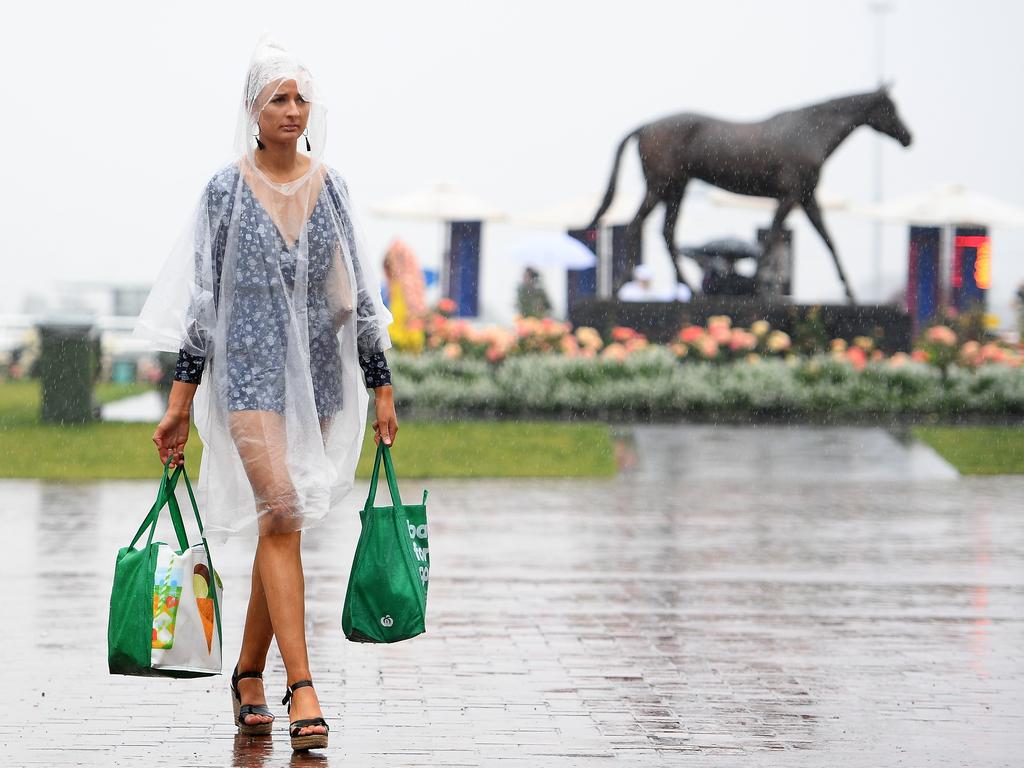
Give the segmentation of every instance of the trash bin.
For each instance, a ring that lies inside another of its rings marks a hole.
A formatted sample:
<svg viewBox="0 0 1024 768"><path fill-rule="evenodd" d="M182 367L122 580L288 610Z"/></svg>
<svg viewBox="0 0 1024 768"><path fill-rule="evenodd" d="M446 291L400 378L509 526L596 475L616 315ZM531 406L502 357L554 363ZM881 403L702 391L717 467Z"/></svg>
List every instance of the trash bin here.
<svg viewBox="0 0 1024 768"><path fill-rule="evenodd" d="M99 354L99 338L91 322L84 321L53 319L39 324L40 352L37 369L42 391L41 420L50 423L85 423L96 419L98 410L93 400L93 386L98 372Z"/></svg>

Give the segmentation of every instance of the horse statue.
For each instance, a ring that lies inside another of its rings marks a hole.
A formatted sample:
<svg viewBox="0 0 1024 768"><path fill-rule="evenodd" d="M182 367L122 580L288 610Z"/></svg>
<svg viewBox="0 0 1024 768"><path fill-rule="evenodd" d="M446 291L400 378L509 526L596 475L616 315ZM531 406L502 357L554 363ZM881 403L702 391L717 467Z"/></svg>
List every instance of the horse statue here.
<svg viewBox="0 0 1024 768"><path fill-rule="evenodd" d="M660 202L666 204L663 234L679 282L688 285L679 264L680 249L674 243L675 228L688 182L694 178L738 194L776 198L778 204L757 270L779 242L786 217L796 205L800 205L830 251L849 302L855 304L852 291L816 201L815 192L823 163L856 128L865 124L906 146L911 144L911 134L899 116L886 85L874 91L843 97L780 113L756 123L737 123L691 113L676 114L638 127L619 142L608 188L600 207L588 228L595 228L613 201L618 170L625 146L634 136L639 138L639 152L647 187L645 198L626 230L630 265L640 262L640 236L644 220Z"/></svg>

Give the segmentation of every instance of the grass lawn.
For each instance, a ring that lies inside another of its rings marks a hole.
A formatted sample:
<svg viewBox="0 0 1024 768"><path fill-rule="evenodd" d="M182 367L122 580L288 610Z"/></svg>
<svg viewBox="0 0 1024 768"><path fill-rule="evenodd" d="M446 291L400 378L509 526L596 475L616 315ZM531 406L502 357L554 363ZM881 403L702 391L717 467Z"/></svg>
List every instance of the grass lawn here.
<svg viewBox="0 0 1024 768"><path fill-rule="evenodd" d="M1024 427L915 427L912 435L929 445L964 475L1024 474Z"/></svg>
<svg viewBox="0 0 1024 768"><path fill-rule="evenodd" d="M406 421L400 425L399 438L393 453L399 478L448 477L583 477L615 475L616 467L610 431L606 425L553 422L483 422L443 423ZM63 426L39 424L39 390L37 382L7 382L0 385L0 477L70 480L95 479L142 479L159 477L159 464L151 441L154 424L112 423ZM143 386L106 384L97 387L97 397L104 403L144 391ZM189 472L197 476L202 444L194 431L185 454ZM373 463L374 449L368 428L357 476L368 477Z"/></svg>

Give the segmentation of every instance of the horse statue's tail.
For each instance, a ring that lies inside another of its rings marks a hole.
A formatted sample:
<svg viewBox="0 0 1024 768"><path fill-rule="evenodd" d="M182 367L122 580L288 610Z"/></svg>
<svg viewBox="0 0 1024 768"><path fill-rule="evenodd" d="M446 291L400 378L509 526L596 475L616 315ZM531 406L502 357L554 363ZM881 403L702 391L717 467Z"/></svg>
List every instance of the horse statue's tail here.
<svg viewBox="0 0 1024 768"><path fill-rule="evenodd" d="M640 132L641 128L637 128L625 136L618 146L615 157L608 188L602 202L587 229L591 229L597 226L601 218L611 205L614 198L619 167L622 155L626 145L630 140Z"/></svg>

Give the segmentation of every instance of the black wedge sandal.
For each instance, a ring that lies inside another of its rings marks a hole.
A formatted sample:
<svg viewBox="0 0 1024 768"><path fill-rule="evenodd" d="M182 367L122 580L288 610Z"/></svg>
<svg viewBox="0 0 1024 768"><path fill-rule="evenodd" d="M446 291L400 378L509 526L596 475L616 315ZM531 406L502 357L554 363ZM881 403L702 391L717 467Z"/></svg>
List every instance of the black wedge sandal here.
<svg viewBox="0 0 1024 768"><path fill-rule="evenodd" d="M296 751L314 749L325 749L328 745L328 733L315 733L304 735L298 735L302 728L320 726L324 727L329 732L329 726L322 717L318 717L289 722L289 732L292 749ZM290 685L282 701L282 705L286 705L290 715L290 701L295 690L304 687L313 687L312 680L302 680Z"/></svg>
<svg viewBox="0 0 1024 768"><path fill-rule="evenodd" d="M262 672L246 672L238 673L237 665L231 677L231 688L234 717L240 734L249 736L268 735L272 733L272 722L252 724L247 724L244 718L248 715L256 715L274 718L273 714L266 705L241 704L240 694L237 685L240 680L250 678L262 679Z"/></svg>

